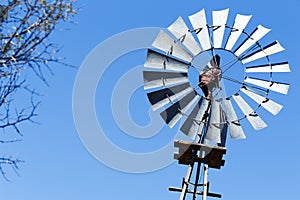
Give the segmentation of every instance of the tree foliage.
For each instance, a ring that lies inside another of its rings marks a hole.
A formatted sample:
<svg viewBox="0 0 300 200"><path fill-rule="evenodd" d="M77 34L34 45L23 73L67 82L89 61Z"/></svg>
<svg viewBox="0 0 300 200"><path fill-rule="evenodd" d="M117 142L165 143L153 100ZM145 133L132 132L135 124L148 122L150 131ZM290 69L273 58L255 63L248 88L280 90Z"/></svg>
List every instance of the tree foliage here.
<svg viewBox="0 0 300 200"><path fill-rule="evenodd" d="M28 69L45 83L47 83L44 74L46 71L52 73L50 66L53 63L57 63L64 64L58 54L59 48L49 40L49 36L53 33L59 23L64 22L71 22L71 18L77 13L72 5L76 2L72 0L0 0L0 130L0 145L7 145L7 143L12 143L20 141L19 139L10 139L17 137L17 138L22 136L19 126L25 122L34 122L33 119L36 115L36 110L39 103L35 101L37 93L27 85L28 81L24 74ZM0 157L0 172L6 180L7 178L5 172L6 167L11 167L17 171L20 160L11 156L7 157ZM5 132L9 132L11 136L6 139ZM21 98L22 103L16 103L17 98Z"/></svg>

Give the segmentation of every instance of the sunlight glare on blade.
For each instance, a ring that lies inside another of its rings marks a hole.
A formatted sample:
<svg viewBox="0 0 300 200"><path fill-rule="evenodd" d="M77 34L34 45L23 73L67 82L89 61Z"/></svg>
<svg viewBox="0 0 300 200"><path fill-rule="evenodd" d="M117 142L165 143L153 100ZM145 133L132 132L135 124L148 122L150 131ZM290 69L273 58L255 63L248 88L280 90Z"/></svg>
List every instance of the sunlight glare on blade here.
<svg viewBox="0 0 300 200"><path fill-rule="evenodd" d="M234 53L237 56L239 56L253 45L259 40L267 34L272 29L268 29L260 25L256 28L256 29L250 36L250 37L245 40L242 44Z"/></svg>
<svg viewBox="0 0 300 200"><path fill-rule="evenodd" d="M144 67L156 69L165 70L169 70L181 72L187 72L188 70L189 65L185 63L162 54L151 50L149 48L145 64L144 63Z"/></svg>
<svg viewBox="0 0 300 200"><path fill-rule="evenodd" d="M213 142L220 143L221 138L221 132L223 125L224 122L221 121L221 115L220 102L213 100L212 101L211 110L210 114L210 118L208 128L206 135L206 139L207 139Z"/></svg>
<svg viewBox="0 0 300 200"><path fill-rule="evenodd" d="M174 40L172 37L165 32L162 30L161 30L158 35L154 42L153 42L152 46L165 52L170 54L187 62L191 62L193 58L193 56L189 53L175 41Z"/></svg>
<svg viewBox="0 0 300 200"><path fill-rule="evenodd" d="M203 9L197 13L193 15L189 16L190 21L193 27L196 32L198 38L201 44L202 48L202 50L206 50L211 48L210 38L209 35L208 30L206 17L205 10Z"/></svg>
<svg viewBox="0 0 300 200"><path fill-rule="evenodd" d="M235 24L234 22L233 29L231 31L229 38L226 45L225 49L230 50L232 50L233 47L237 41L240 36L242 32L245 28L250 20L252 16L253 15L247 16L246 16L238 14L235 19Z"/></svg>
<svg viewBox="0 0 300 200"><path fill-rule="evenodd" d="M251 98L252 99L257 103L259 104L268 111L274 115L277 115L283 107L283 106L275 102L260 95L252 91L247 88L241 88L241 91Z"/></svg>
<svg viewBox="0 0 300 200"><path fill-rule="evenodd" d="M159 87L166 86L188 82L187 73L180 73L162 72L145 71L143 72L144 84L144 89L150 89Z"/></svg>
<svg viewBox="0 0 300 200"><path fill-rule="evenodd" d="M237 94L238 95L233 95L232 97L235 101L248 120L255 130L259 130L264 128L267 127L266 123L255 113L253 113L253 110L248 104L241 96Z"/></svg>
<svg viewBox="0 0 300 200"><path fill-rule="evenodd" d="M247 67L245 71L247 73L258 73L256 72L263 73L269 73L286 72L290 72L290 68L288 62L282 62L284 63L280 63L268 65L263 65L257 66Z"/></svg>
<svg viewBox="0 0 300 200"><path fill-rule="evenodd" d="M238 118L235 112L230 99L224 99L223 104L226 117L226 118L229 123L229 130L231 138L236 139L245 139L246 137L243 130L241 125L239 123Z"/></svg>
<svg viewBox="0 0 300 200"><path fill-rule="evenodd" d="M229 10L230 9L224 9L226 10L217 11L213 11L213 25L214 29L213 33L214 37L214 48L220 48L222 47L222 43L224 35L225 28L228 16Z"/></svg>
<svg viewBox="0 0 300 200"><path fill-rule="evenodd" d="M244 64L245 64L250 62L264 57L269 56L273 54L278 53L285 50L279 43L280 42L276 41L272 43L271 44L266 46L267 47L263 47L263 50L259 50L245 57L240 61Z"/></svg>
<svg viewBox="0 0 300 200"><path fill-rule="evenodd" d="M268 89L269 89L276 92L284 94L287 94L289 89L289 84L284 83L274 82L258 79L246 77L245 82L262 87Z"/></svg>
<svg viewBox="0 0 300 200"><path fill-rule="evenodd" d="M179 17L169 28L168 26L168 30L188 49L194 56L200 53L201 50L198 44L195 40L193 36L189 31L189 30L182 17Z"/></svg>

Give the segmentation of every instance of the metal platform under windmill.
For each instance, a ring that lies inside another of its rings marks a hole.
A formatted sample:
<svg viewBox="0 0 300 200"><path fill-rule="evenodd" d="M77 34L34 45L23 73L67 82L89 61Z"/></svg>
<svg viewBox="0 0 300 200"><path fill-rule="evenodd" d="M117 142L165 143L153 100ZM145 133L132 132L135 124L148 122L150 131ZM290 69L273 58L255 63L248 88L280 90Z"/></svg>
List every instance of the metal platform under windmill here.
<svg viewBox="0 0 300 200"><path fill-rule="evenodd" d="M222 198L223 195L209 192L208 171L209 168L220 169L226 163L222 156L226 154L226 148L219 146L212 146L207 144L183 141L181 140L177 140L173 143L175 147L179 148L179 151L174 153L174 159L178 160L178 163L184 165L188 165L187 173L185 178L183 178L182 184L182 188L173 187L169 187L169 191L176 192L181 192L180 200L185 200L187 194L193 194L193 199L196 199L196 195L200 195L207 197ZM197 165L197 167L195 181L193 184L190 180L193 172L195 162ZM204 176L203 183L199 184L200 174L200 166L202 165L205 167L203 168ZM190 185L194 186L192 190L187 187ZM203 191L198 191L199 186L203 188Z"/></svg>
<svg viewBox="0 0 300 200"><path fill-rule="evenodd" d="M226 148L224 147L213 146L197 143L182 141L178 140L174 142L174 146L179 148L179 152L178 153L174 153L174 159L178 160L178 164L189 165L194 158L194 162L196 162L200 163L207 164L209 168L220 169L225 164L225 160L223 159L222 159L224 154L226 154ZM193 152L195 152L196 151L200 151L200 154L196 156L193 158Z"/></svg>

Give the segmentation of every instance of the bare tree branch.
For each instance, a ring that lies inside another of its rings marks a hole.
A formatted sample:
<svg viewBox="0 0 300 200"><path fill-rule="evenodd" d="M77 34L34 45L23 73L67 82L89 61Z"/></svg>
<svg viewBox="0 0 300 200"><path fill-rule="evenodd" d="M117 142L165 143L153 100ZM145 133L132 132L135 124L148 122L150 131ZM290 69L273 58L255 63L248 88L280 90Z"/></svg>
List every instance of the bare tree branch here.
<svg viewBox="0 0 300 200"><path fill-rule="evenodd" d="M10 181L7 176L5 170L6 172L5 168L8 167L9 167L18 175L19 175L18 170L19 170L19 166L18 166L19 164L24 162L24 161L10 157L8 158L3 157L1 158L0 159L0 172L5 180L8 181Z"/></svg>
<svg viewBox="0 0 300 200"><path fill-rule="evenodd" d="M46 74L53 74L51 67L51 63L56 63L68 66L57 54L60 50L58 46L49 41L49 37L61 22L72 22L72 17L76 14L76 10L72 7L75 1L71 0L2 0L0 3L0 130L3 132L10 129L10 135L16 133L18 137L22 137L21 124L28 122L35 123L34 119L37 115L37 109L40 103L36 100L40 95L28 85L28 80L24 72L31 71L43 82L47 85ZM14 171L18 171L18 165L21 161L17 159L0 157L0 172L6 181L8 179L5 172L5 166L10 166ZM18 142L21 139L1 140L2 136L0 131L0 146L3 145ZM19 98L22 93L22 99ZM28 101L27 105L24 104Z"/></svg>

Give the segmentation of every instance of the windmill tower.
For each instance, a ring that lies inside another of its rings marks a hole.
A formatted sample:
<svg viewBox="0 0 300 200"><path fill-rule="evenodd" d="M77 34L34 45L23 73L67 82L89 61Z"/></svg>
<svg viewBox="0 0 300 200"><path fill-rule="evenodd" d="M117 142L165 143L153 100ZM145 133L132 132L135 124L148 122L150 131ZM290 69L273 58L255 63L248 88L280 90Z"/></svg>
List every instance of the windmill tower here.
<svg viewBox="0 0 300 200"><path fill-rule="evenodd" d="M190 192L195 200L197 195L201 195L204 200L209 196L221 198L221 195L209 192L208 172L209 168L220 169L224 164L223 156L226 152L225 144L228 130L232 139L246 139L241 120L246 119L255 130L260 130L267 126L257 112L261 107L276 116L283 106L270 99L270 91L282 94L288 94L289 84L275 81L273 79L273 73L290 72L288 62L271 62L270 56L284 50L277 40L267 45L262 45L260 41L270 30L260 25L255 28L252 32L248 33L245 29L252 16L237 15L233 24L227 22L229 9L212 12L212 26L207 23L206 13L204 9L189 17L190 28L181 16L170 26L165 30L161 30L152 45L153 49L148 49L144 73L144 87L153 110L161 109L161 115L164 121L172 128L183 118L183 123L180 127L180 131L192 139L189 141L175 141L174 145L179 148L179 152L174 154L174 158L178 160L179 164L187 165L188 169L181 188L168 188L172 191L181 192L180 200L184 200ZM193 172L195 181L191 182ZM198 191L199 187L203 189Z"/></svg>

